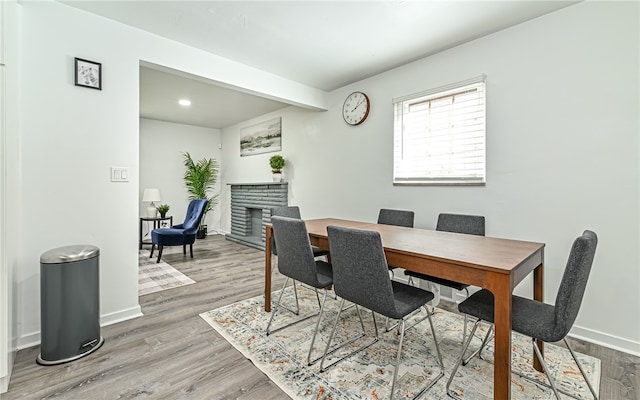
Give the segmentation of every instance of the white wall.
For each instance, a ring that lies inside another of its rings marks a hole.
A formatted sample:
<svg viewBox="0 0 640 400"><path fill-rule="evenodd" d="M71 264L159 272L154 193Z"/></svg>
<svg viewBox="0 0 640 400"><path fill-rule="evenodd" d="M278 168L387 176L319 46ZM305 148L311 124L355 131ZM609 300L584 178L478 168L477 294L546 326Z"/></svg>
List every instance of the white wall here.
<svg viewBox="0 0 640 400"><path fill-rule="evenodd" d="M101 249L100 270L101 323L106 324L140 315L137 292L138 219L140 206L139 149L139 66L142 61L179 70L282 101L315 109L326 108L324 92L204 52L53 1L19 3L22 17L19 22L21 74L18 83L21 97L15 96L20 116L19 151L9 167L19 171L20 192L15 197L22 200L11 212L17 220L7 229L21 235L17 241L22 244L16 250L17 282L14 286L19 298L11 305L18 308L15 318L20 338L17 346L24 347L38 343L40 326L39 256L49 249L70 244L89 243ZM103 91L73 86L73 64L74 56L100 62L103 68ZM112 183L109 179L111 166L129 167L129 183Z"/></svg>
<svg viewBox="0 0 640 400"><path fill-rule="evenodd" d="M19 96L18 83L19 72L18 39L18 22L19 14L16 2L12 0L0 2L0 201L0 393L7 390L16 352L18 333L17 318L19 301L15 283L18 275L17 261L21 230L17 220L20 201L18 158L19 147L18 124L18 108L15 101Z"/></svg>
<svg viewBox="0 0 640 400"><path fill-rule="evenodd" d="M182 154L188 152L195 161L205 158L213 158L220 164L221 151L219 147L220 141L220 130L140 118L140 178L139 197L141 201L144 188L160 188L163 204L168 204L171 208L167 215L172 215L174 224L181 223L184 219L189 201L187 191L183 179L185 170ZM220 213L218 205L214 205L214 210L206 215L206 222L210 233L219 229L220 225ZM139 202L139 214L145 216L148 203ZM220 193L220 174L214 189L213 194Z"/></svg>
<svg viewBox="0 0 640 400"><path fill-rule="evenodd" d="M379 207L415 209L417 227L433 228L439 212L473 213L487 216L487 235L545 242L545 301L553 304L572 241L586 229L597 231L600 239L593 271L573 334L640 355L640 261L638 252L640 209L639 134L639 66L638 3L585 2L331 92L328 112L318 113L291 107L223 130L223 182L270 181L268 159L273 153L239 158L239 129L272 116L283 116L283 155L287 161L285 169L290 189L290 204L299 205L305 218L330 216L375 221ZM487 184L483 187L393 187L392 182L392 98L475 77L483 72L487 75ZM355 89L367 93L372 102L370 115L362 126L347 126L340 115L344 98ZM230 230L227 190L223 207L223 230ZM530 278L516 289L516 293L531 296Z"/></svg>

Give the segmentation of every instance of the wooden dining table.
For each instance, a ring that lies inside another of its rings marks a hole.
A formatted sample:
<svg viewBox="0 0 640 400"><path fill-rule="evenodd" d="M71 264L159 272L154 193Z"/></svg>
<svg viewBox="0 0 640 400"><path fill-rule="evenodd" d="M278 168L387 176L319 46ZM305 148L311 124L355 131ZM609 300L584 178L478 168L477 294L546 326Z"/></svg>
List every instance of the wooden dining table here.
<svg viewBox="0 0 640 400"><path fill-rule="evenodd" d="M394 226L332 218L305 220L311 244L329 250L327 226L338 226L379 232L388 264L401 267L405 269L488 289L494 294L494 330L495 334L494 357L494 399L506 400L511 398L511 335L512 293L515 287L527 276L533 272L533 299L543 302L543 276L544 244L532 242ZM265 311L271 311L271 246L273 234L271 224L265 224L266 229L265 266ZM533 352L535 369L541 370L541 366ZM543 342L537 342L538 347L543 350Z"/></svg>

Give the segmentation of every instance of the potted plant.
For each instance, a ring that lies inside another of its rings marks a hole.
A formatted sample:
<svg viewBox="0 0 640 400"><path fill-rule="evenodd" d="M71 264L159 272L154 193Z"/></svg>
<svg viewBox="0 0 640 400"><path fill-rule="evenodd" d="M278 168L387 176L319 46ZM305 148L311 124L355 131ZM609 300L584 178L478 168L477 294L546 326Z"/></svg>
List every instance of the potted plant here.
<svg viewBox="0 0 640 400"><path fill-rule="evenodd" d="M189 200L198 199L207 199L208 203L203 215L197 234L197 238L201 239L205 237L207 233L207 227L205 220L207 214L217 202L218 195L208 195L213 189L216 182L218 170L218 165L216 160L211 158L208 159L204 158L195 162L187 151L183 154L185 169L184 179L189 195Z"/></svg>
<svg viewBox="0 0 640 400"><path fill-rule="evenodd" d="M161 204L161 205L157 207L157 209L160 214L161 218L165 218L166 217L166 213L169 211L170 207L168 204Z"/></svg>
<svg viewBox="0 0 640 400"><path fill-rule="evenodd" d="M271 157L270 157L269 161L271 169L272 169L273 176L273 180L274 182L278 182L282 181L282 170L285 164L285 159L280 155L275 155Z"/></svg>

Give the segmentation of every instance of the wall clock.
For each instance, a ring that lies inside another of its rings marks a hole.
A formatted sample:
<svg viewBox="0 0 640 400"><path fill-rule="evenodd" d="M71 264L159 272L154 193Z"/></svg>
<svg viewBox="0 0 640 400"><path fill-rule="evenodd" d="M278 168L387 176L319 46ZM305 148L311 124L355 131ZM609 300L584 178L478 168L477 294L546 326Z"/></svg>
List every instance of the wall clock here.
<svg viewBox="0 0 640 400"><path fill-rule="evenodd" d="M346 99L343 105L343 109L342 111L343 117L346 123L352 125L358 125L365 121L370 111L370 102L368 96L361 92L352 92Z"/></svg>

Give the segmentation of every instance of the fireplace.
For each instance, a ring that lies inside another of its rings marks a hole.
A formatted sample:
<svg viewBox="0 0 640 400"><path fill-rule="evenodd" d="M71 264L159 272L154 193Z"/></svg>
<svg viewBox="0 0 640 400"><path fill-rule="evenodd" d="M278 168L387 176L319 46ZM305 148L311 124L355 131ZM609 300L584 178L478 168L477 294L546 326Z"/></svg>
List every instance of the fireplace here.
<svg viewBox="0 0 640 400"><path fill-rule="evenodd" d="M249 183L229 184L231 188L231 232L226 235L226 239L250 246L264 251L265 241L265 232L264 223L271 222L271 209L276 206L288 206L288 182L275 182L273 183Z"/></svg>

